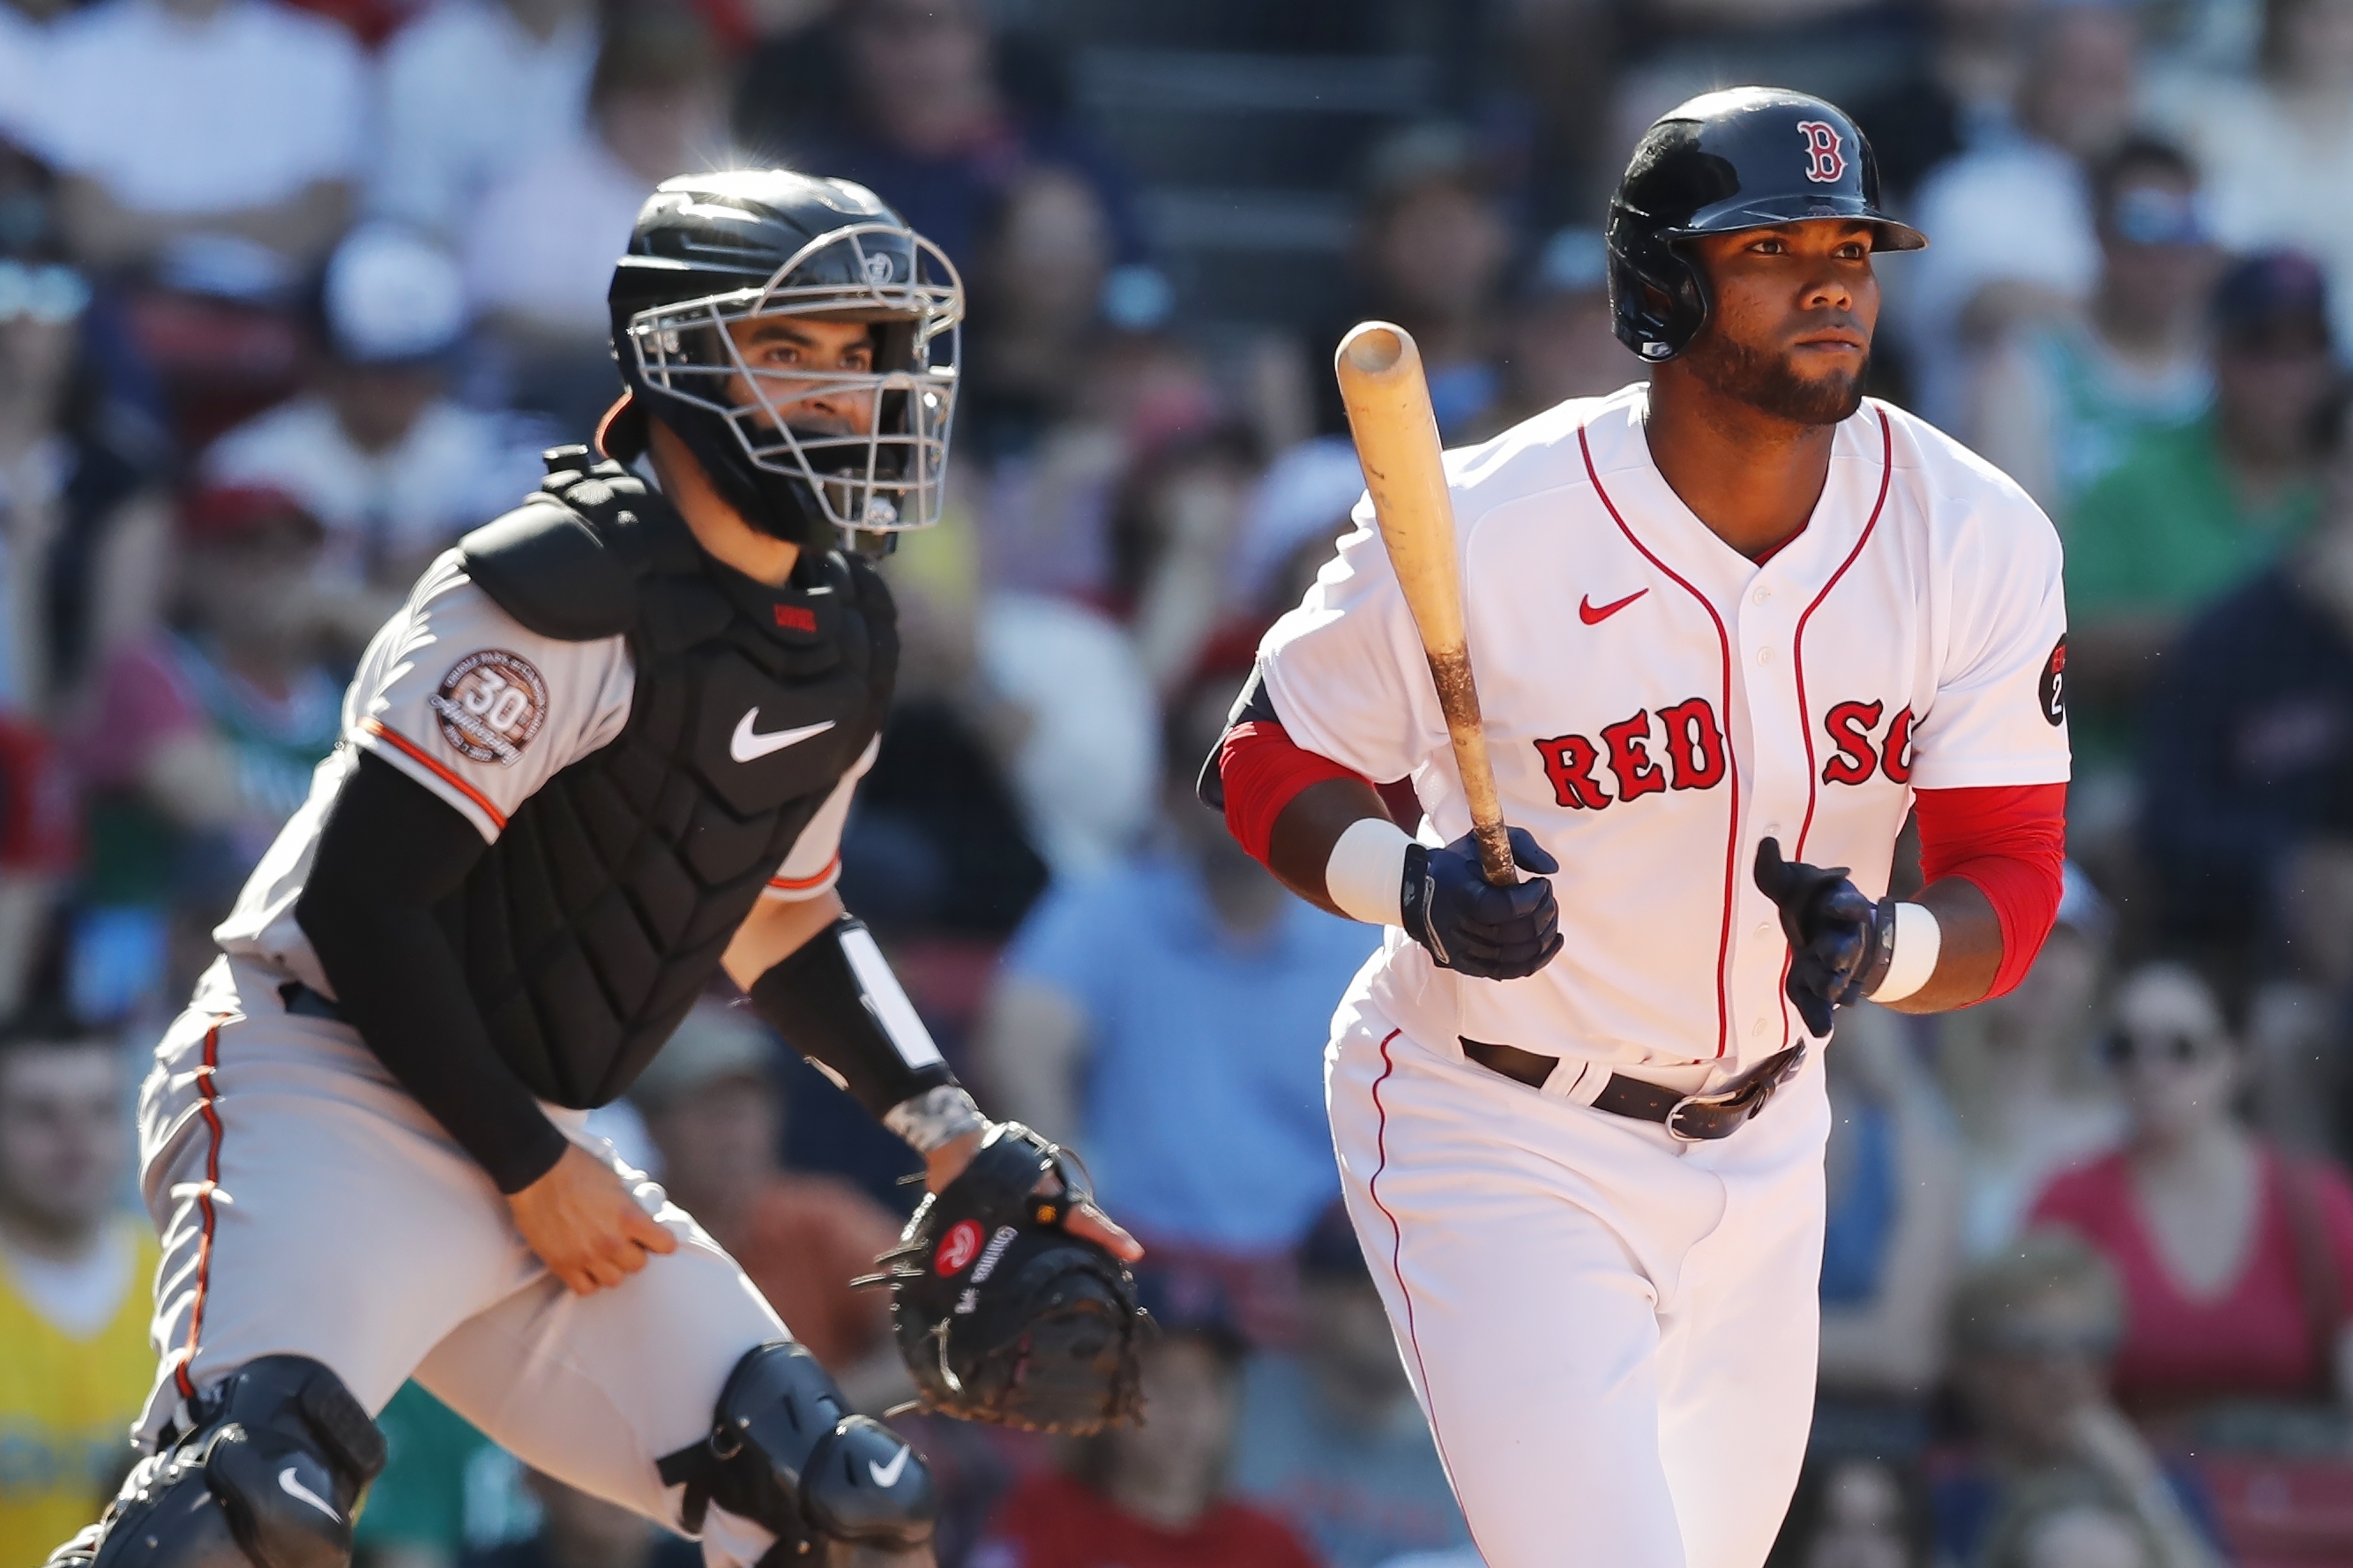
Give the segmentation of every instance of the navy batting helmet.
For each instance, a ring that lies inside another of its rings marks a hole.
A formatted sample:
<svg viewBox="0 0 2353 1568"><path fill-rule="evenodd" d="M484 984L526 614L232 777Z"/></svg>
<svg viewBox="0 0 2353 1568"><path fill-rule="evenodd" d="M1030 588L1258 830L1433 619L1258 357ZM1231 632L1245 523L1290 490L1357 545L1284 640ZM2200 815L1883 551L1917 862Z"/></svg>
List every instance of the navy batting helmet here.
<svg viewBox="0 0 2353 1568"><path fill-rule="evenodd" d="M1662 362L1683 352L1708 318L1706 281L1679 244L1692 237L1820 218L1849 218L1872 223L1878 250L1909 250L1925 247L1926 237L1880 210L1877 169L1868 143L1848 115L1825 100L1787 89L1748 87L1712 92L1692 99L1655 121L1640 141L1610 206L1607 233L1610 292L1616 336L1648 362Z"/></svg>

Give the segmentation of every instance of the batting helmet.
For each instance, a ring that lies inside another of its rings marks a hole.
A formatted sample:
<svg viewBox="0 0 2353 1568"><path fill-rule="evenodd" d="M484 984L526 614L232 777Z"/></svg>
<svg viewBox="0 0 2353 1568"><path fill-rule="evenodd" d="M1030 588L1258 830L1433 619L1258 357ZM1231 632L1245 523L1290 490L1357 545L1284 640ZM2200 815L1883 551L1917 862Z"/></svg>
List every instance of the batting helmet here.
<svg viewBox="0 0 2353 1568"><path fill-rule="evenodd" d="M937 521L955 388L963 288L948 258L862 185L771 168L682 176L663 183L643 206L608 289L614 352L635 407L599 436L608 454L627 462L642 443L642 416L656 414L692 452L720 491L755 527L822 551L844 534L889 534ZM800 316L867 324L874 345L871 371L767 370L748 363L733 329L754 319ZM812 405L826 397L867 408L861 429L815 415Z"/></svg>
<svg viewBox="0 0 2353 1568"><path fill-rule="evenodd" d="M1926 237L1881 211L1876 165L1866 140L1846 113L1825 100L1787 89L1750 87L1715 91L1692 99L1655 121L1641 137L1610 205L1607 235L1615 334L1647 362L1662 362L1683 352L1708 318L1706 281L1679 243L1700 235L1735 232L1810 219L1842 218L1871 222L1878 250L1910 250L1926 246Z"/></svg>

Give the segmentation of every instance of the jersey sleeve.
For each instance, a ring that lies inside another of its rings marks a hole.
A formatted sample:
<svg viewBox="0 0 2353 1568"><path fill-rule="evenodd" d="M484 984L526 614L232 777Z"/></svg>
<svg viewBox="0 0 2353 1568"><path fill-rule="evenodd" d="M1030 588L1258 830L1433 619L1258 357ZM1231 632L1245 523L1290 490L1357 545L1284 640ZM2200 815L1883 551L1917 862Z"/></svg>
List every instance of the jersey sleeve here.
<svg viewBox="0 0 2353 1568"><path fill-rule="evenodd" d="M762 895L765 898L786 901L803 901L818 897L837 885L840 872L840 841L857 784L871 770L879 752L881 736L877 735L839 781L804 829Z"/></svg>
<svg viewBox="0 0 2353 1568"><path fill-rule="evenodd" d="M1287 736L1299 747L1377 782L1405 778L1445 742L1446 733L1417 632L1382 543L1374 531L1369 500L1358 502L1356 524L1298 605L1281 618L1261 641L1258 658L1266 689Z"/></svg>
<svg viewBox="0 0 2353 1568"><path fill-rule="evenodd" d="M2024 494L2007 485L1981 500L1960 522L1936 563L1947 595L1934 695L1915 731L1914 787L1922 790L2063 783L2071 776L2065 697L2066 620L2061 546L2052 525Z"/></svg>
<svg viewBox="0 0 2353 1568"><path fill-rule="evenodd" d="M428 789L466 817L486 841L495 841L516 809L556 772L613 740L627 720L635 675L623 637L576 643L561 641L527 630L470 580L455 551L435 562L403 608L369 647L346 701L345 733L353 745L373 752Z"/></svg>

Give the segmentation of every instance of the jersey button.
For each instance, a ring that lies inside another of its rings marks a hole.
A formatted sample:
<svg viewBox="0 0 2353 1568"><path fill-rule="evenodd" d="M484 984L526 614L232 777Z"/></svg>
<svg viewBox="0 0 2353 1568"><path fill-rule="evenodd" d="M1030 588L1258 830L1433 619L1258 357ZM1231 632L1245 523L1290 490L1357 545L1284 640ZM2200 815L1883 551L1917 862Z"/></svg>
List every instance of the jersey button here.
<svg viewBox="0 0 2353 1568"><path fill-rule="evenodd" d="M1768 1026L1768 1020L1764 1016L1760 1016L1752 1022L1752 1036L1761 1037L1767 1033Z"/></svg>
<svg viewBox="0 0 2353 1568"><path fill-rule="evenodd" d="M1759 585L1755 591L1753 596L1754 602L1761 605L1768 601L1772 595L1769 586Z"/></svg>
<svg viewBox="0 0 2353 1568"><path fill-rule="evenodd" d="M1760 922L1756 928L1754 935L1760 940L1767 939L1774 933L1775 926L1769 922Z"/></svg>
<svg viewBox="0 0 2353 1568"><path fill-rule="evenodd" d="M1756 660L1761 666L1769 666L1773 661L1772 649L1768 647L1761 647L1757 650Z"/></svg>

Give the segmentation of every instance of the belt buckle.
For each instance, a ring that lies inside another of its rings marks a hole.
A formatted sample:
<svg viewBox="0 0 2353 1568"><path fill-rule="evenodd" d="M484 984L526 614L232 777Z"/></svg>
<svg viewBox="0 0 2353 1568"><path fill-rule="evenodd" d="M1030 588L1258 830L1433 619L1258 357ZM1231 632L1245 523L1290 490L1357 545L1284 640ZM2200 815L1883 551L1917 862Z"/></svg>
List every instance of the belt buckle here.
<svg viewBox="0 0 2353 1568"><path fill-rule="evenodd" d="M1683 1132L1677 1122L1686 1110L1696 1107L1714 1109L1746 1109L1745 1121L1757 1115L1779 1087L1797 1075L1805 1061L1806 1048L1801 1044L1789 1051L1788 1058L1770 1073L1758 1072L1716 1093L1686 1095L1671 1107L1662 1121L1666 1131L1680 1142L1688 1143L1709 1141L1704 1134Z"/></svg>

